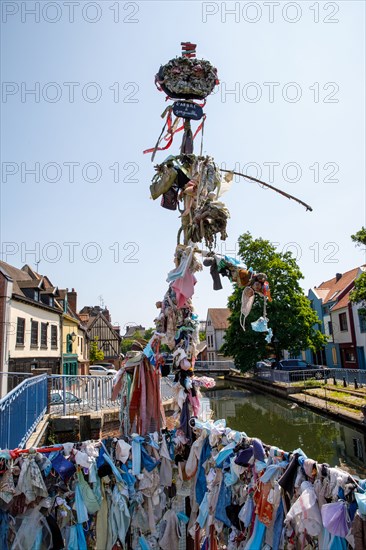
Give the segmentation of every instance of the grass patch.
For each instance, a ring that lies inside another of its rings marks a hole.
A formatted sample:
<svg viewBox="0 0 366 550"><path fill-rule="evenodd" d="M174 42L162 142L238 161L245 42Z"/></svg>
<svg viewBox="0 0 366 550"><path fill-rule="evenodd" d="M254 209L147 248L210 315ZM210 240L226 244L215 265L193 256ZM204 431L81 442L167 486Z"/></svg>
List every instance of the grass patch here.
<svg viewBox="0 0 366 550"><path fill-rule="evenodd" d="M319 388L323 387L323 385L320 380L310 379L309 380L296 382L292 382L291 385L292 386L296 387L313 388Z"/></svg>
<svg viewBox="0 0 366 550"><path fill-rule="evenodd" d="M341 405L355 409L359 409L363 405L366 403L365 398L361 397L357 397L341 391L327 389L325 392L323 388L313 389L305 390L304 393L322 399Z"/></svg>

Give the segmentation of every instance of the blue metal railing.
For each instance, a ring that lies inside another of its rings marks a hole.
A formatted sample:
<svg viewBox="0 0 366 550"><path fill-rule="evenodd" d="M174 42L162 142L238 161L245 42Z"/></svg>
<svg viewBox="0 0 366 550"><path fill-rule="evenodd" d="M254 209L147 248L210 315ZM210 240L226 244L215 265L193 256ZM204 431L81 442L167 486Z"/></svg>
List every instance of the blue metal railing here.
<svg viewBox="0 0 366 550"><path fill-rule="evenodd" d="M18 385L3 398L0 401L0 449L7 449L20 448L25 445L28 439L44 416L47 410L48 399L47 390L48 378L46 374L42 374L25 380Z"/></svg>
<svg viewBox="0 0 366 550"><path fill-rule="evenodd" d="M14 372L0 372L0 399L5 396L13 389L17 386L24 380L28 378L32 377L32 373Z"/></svg>

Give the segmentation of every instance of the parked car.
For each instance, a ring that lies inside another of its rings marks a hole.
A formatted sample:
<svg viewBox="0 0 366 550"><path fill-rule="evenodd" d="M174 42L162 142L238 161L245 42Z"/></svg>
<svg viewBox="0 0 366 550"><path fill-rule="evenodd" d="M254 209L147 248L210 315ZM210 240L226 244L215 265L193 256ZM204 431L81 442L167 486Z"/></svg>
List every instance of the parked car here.
<svg viewBox="0 0 366 550"><path fill-rule="evenodd" d="M88 405L87 400L83 400L79 397L69 391L65 391L65 396L66 412L81 410ZM51 390L50 395L50 413L57 414L62 414L63 410L63 404L64 394L63 390Z"/></svg>
<svg viewBox="0 0 366 550"><path fill-rule="evenodd" d="M259 369L268 369L273 368L275 363L276 363L276 359L274 358L270 358L268 359L264 359L256 363L256 368Z"/></svg>
<svg viewBox="0 0 366 550"><path fill-rule="evenodd" d="M89 367L89 371L90 375L113 375L117 374L117 370L113 368L108 368L105 366L101 365L97 364L99 365L92 365Z"/></svg>
<svg viewBox="0 0 366 550"><path fill-rule="evenodd" d="M325 376L329 375L329 370L326 366L320 365L310 364L303 360L295 359L285 359L283 360L274 362L273 367L276 370L289 371L287 372L304 371L298 374L298 379L300 382L304 377L309 378L323 379ZM296 379L292 375L291 380Z"/></svg>

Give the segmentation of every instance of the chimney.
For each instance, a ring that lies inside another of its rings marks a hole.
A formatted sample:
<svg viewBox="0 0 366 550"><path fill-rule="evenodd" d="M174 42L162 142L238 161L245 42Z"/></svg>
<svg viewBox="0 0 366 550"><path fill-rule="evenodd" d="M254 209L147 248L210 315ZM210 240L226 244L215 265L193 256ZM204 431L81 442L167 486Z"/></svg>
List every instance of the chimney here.
<svg viewBox="0 0 366 550"><path fill-rule="evenodd" d="M337 282L342 278L342 274L340 273L336 273L336 282Z"/></svg>
<svg viewBox="0 0 366 550"><path fill-rule="evenodd" d="M110 313L107 307L106 306L102 312L106 319L110 322L111 322L111 318Z"/></svg>
<svg viewBox="0 0 366 550"><path fill-rule="evenodd" d="M77 293L73 287L72 290L67 292L68 302L68 304L73 313L77 314Z"/></svg>

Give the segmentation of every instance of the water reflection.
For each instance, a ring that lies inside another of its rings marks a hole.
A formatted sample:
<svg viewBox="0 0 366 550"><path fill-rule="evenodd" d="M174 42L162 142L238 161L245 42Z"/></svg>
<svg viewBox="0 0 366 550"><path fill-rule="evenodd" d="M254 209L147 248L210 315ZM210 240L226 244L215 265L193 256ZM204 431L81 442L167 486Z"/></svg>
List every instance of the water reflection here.
<svg viewBox="0 0 366 550"><path fill-rule="evenodd" d="M225 418L228 426L234 429L246 432L249 437L258 437L265 443L277 446L287 451L291 451L299 447L311 458L320 462L325 462L333 466L339 466L355 474L365 477L366 471L366 446L365 433L360 430L336 422L292 403L269 395L256 394L246 390L218 381L218 385L214 391L205 392L203 399L203 410L208 412L211 408L214 419Z"/></svg>

